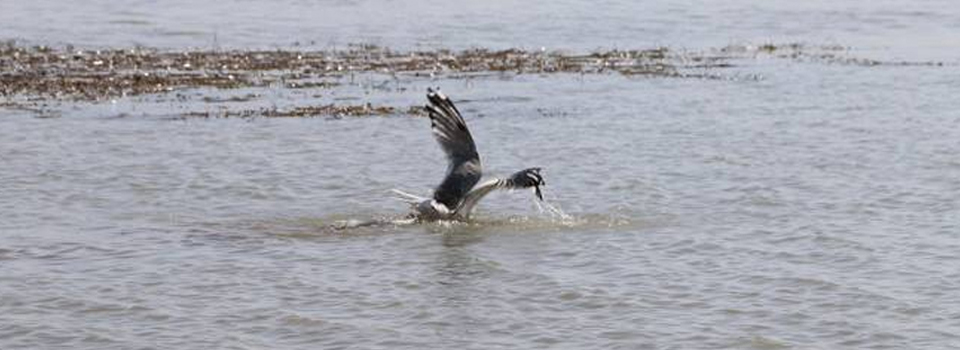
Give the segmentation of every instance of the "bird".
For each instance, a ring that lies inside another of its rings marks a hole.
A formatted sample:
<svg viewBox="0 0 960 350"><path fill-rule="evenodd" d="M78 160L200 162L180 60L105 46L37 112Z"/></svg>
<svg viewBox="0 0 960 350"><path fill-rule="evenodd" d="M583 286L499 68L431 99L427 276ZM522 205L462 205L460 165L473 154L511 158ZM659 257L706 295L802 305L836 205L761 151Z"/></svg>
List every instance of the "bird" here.
<svg viewBox="0 0 960 350"><path fill-rule="evenodd" d="M432 197L421 197L395 189L392 191L413 207L410 218L422 221L438 221L442 220L459 221L469 220L471 213L481 199L497 189L514 189L533 188L537 199L544 201L540 186L545 186L540 167L527 168L519 171L506 178L492 178L479 184L483 174L481 161L473 138L460 112L451 100L437 89L427 88L427 97L428 103L424 107L431 121L432 134L447 157L448 165L445 177L434 190Z"/></svg>

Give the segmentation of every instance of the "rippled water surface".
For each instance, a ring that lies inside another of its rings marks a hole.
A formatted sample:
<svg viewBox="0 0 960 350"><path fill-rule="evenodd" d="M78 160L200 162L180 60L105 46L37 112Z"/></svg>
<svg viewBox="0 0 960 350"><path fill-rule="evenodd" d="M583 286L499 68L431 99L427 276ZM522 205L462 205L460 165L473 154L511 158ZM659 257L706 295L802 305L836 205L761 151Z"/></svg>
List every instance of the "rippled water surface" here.
<svg viewBox="0 0 960 350"><path fill-rule="evenodd" d="M0 6L0 36L32 44L108 47L141 44L160 48L334 46L361 42L400 48L527 47L587 52L596 48L682 48L706 50L736 43L798 42L849 47L856 56L880 60L874 64L755 58L740 59L719 79L655 78L614 74L494 74L467 79L441 77L404 80L402 89L372 89L360 79L335 92L342 99L407 106L423 103L426 87L440 85L465 114L489 175L505 175L530 166L544 167L546 200L569 216L541 211L527 191L496 193L481 203L475 223L341 227L343 222L404 216L406 205L390 198L391 187L428 195L446 167L425 118L406 115L359 118L166 118L162 110L181 108L174 99L67 103L54 119L15 109L0 109L0 349L506 349L529 348L574 349L942 349L960 347L960 134L957 6L947 1L721 2L589 3L472 2L461 6L383 1L301 2L227 1L220 5L149 1L69 3L41 0Z"/></svg>

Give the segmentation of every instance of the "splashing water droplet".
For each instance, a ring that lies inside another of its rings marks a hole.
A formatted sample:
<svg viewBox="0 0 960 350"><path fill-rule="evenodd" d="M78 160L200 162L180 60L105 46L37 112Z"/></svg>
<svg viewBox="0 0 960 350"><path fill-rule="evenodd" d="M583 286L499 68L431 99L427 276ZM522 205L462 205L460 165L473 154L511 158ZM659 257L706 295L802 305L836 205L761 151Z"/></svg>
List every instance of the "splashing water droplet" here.
<svg viewBox="0 0 960 350"><path fill-rule="evenodd" d="M551 218L552 218L564 223L569 223L575 221L574 217L565 213L558 205L554 205L548 202L544 199L545 200L533 200L541 214L549 214Z"/></svg>

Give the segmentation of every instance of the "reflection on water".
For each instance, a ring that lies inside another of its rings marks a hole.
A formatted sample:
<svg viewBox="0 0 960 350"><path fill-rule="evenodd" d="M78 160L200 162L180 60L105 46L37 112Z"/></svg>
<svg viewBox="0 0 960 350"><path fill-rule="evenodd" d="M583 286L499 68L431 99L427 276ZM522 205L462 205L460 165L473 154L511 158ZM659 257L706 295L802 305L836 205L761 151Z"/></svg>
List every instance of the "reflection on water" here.
<svg viewBox="0 0 960 350"><path fill-rule="evenodd" d="M453 248L466 246L467 245L481 242L485 234L482 232L458 231L456 232L446 233L442 235L442 242L443 246Z"/></svg>

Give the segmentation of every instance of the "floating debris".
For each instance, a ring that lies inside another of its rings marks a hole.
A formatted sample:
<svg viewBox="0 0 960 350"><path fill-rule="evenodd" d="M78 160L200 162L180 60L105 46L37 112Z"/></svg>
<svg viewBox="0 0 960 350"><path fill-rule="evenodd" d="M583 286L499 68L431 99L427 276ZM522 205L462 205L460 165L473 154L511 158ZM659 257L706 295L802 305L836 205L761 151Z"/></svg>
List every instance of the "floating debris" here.
<svg viewBox="0 0 960 350"><path fill-rule="evenodd" d="M641 50L613 50L583 54L573 54L560 51L510 49L504 50L474 49L459 51L442 50L402 52L371 45L351 45L343 50L314 51L270 50L202 50L173 52L141 47L105 50L82 50L69 45L59 49L46 46L20 47L13 42L0 43L0 108L30 111L47 101L68 102L116 101L122 98L142 95L172 98L185 104L197 97L203 102L220 104L223 112L188 112L187 117L247 117L358 116L404 114L419 114L416 110L399 111L394 107L331 104L278 109L239 110L225 105L248 102L287 91L314 98L337 94L325 91L357 86L369 90L406 90L401 84L423 78L469 79L494 75L539 74L599 74L616 73L632 77L726 80L758 80L762 76L731 69L742 65L742 61L762 57L809 62L866 66L943 66L941 62L889 62L848 56L848 48L833 45L815 46L793 43L789 44L735 45L702 51L683 51L663 47ZM218 91L242 89L255 91L241 96L225 97ZM361 82L354 81L361 75L365 77Z"/></svg>
<svg viewBox="0 0 960 350"><path fill-rule="evenodd" d="M340 85L340 83L328 81L322 81L314 82L310 81L304 82L295 81L293 82L289 82L285 84L285 87L289 89L309 89L324 88L322 89L332 88Z"/></svg>
<svg viewBox="0 0 960 350"><path fill-rule="evenodd" d="M751 56L766 55L774 58L795 60L799 61L861 66L867 67L876 66L926 66L937 67L944 66L944 62L930 61L887 61L847 56L850 48L838 45L824 45L816 46L793 43L781 45L769 43L757 46L749 45L733 45L721 48L715 52L731 55L727 58L734 58L744 56Z"/></svg>
<svg viewBox="0 0 960 350"><path fill-rule="evenodd" d="M181 115L182 119L189 118L254 118L258 117L277 118L302 117L331 117L335 118L369 116L411 115L422 116L426 114L422 106L412 106L406 109L401 109L389 106L375 106L368 103L361 105L337 105L333 104L314 106L301 106L288 109L270 108L235 110L226 110L215 112L188 112Z"/></svg>
<svg viewBox="0 0 960 350"><path fill-rule="evenodd" d="M260 94L245 94L247 95L237 96L224 97L216 96L205 96L201 99L205 102L210 103L239 102L248 102L260 97Z"/></svg>
<svg viewBox="0 0 960 350"><path fill-rule="evenodd" d="M209 87L223 89L269 86L280 80L287 89L328 89L341 85L338 80L351 73L408 74L416 77L449 74L499 72L510 73L588 73L619 72L631 75L644 75L668 77L690 77L682 72L685 68L696 69L726 68L728 64L714 60L697 60L691 66L673 56L679 55L665 48L645 50L611 51L580 55L541 51L476 49L457 52L446 50L406 52L397 52L374 46L352 46L346 51L206 51L166 52L145 48L88 51L68 49L57 50L42 46L20 47L9 43L0 47L0 96L28 95L54 99L98 101L116 97L162 93L185 89Z"/></svg>

